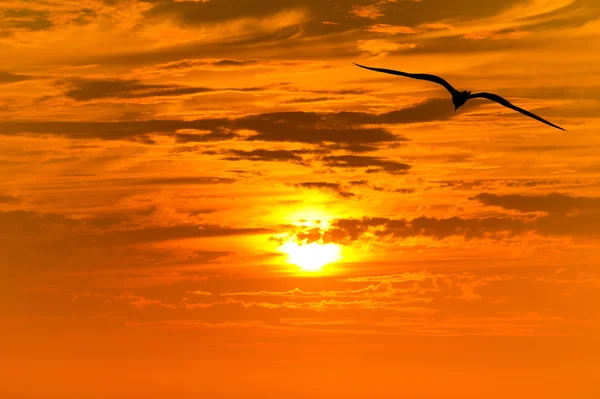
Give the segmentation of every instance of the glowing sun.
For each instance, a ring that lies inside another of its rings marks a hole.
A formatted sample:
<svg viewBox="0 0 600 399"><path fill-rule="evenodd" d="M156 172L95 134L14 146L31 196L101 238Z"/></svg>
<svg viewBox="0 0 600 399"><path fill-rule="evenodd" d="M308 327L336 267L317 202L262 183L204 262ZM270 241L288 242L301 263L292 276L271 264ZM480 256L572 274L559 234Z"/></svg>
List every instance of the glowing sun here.
<svg viewBox="0 0 600 399"><path fill-rule="evenodd" d="M288 262L296 265L300 267L304 270L313 272L318 271L327 264L339 260L341 256L341 248L335 244L320 244L315 242L308 244L300 245L294 241L288 241L281 246L280 249L288 255Z"/></svg>

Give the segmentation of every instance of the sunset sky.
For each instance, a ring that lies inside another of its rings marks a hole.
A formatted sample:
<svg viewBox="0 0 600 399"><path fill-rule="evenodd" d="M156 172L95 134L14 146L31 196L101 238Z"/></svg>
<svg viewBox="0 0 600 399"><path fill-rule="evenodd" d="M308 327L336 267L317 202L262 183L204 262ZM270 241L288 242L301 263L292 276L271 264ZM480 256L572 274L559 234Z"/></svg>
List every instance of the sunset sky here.
<svg viewBox="0 0 600 399"><path fill-rule="evenodd" d="M600 3L596 0L77 0L0 0L0 376L0 398L135 398L455 398L600 398L600 130ZM449 93L439 85L360 69L351 63L440 75L460 90L492 91L568 130L563 132L489 101L473 99L455 113Z"/></svg>

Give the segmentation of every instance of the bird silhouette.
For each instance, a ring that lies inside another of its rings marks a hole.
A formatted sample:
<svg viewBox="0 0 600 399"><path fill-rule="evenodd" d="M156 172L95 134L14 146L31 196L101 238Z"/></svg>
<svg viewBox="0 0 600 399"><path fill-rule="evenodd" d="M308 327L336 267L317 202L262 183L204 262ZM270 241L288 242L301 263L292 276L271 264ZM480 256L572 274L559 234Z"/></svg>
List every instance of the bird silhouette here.
<svg viewBox="0 0 600 399"><path fill-rule="evenodd" d="M458 91L443 78L429 74L416 74L403 72L389 69L369 67L354 63L355 65L368 70L402 76L420 80L424 80L440 84L449 91L452 96L452 101L455 107L455 111L470 99L477 98L484 98L498 103L506 107L514 110L548 125L561 130L566 131L566 130L522 108L516 106L500 96L492 93L482 92L473 94L469 91Z"/></svg>

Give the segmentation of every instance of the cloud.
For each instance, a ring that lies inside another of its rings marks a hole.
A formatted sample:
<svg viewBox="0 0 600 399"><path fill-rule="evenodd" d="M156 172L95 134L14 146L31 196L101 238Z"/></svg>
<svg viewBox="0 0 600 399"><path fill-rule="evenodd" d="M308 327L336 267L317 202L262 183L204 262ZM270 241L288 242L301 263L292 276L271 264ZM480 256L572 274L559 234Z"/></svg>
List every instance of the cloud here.
<svg viewBox="0 0 600 399"><path fill-rule="evenodd" d="M312 228L309 235L302 229L294 228L293 235L307 239L311 242L335 243L348 245L359 240L375 240L380 242L387 239L393 240L414 237L427 237L438 240L453 237L462 237L467 240L478 239L494 239L498 240L527 233L534 233L545 236L579 237L593 239L600 238L600 215L596 198L576 198L567 199L560 197L557 203L548 201L556 197L550 195L546 197L534 197L530 204L527 198L508 198L507 204L501 203L509 209L516 209L524 211L547 211L549 215L534 217L507 217L503 216L475 217L468 218L460 217L439 218L422 216L411 219L394 219L378 217L357 219L334 219L328 229ZM590 213L566 215L567 210L590 210ZM496 204L496 198L495 198L491 202ZM484 200L490 197L484 196Z"/></svg>
<svg viewBox="0 0 600 399"><path fill-rule="evenodd" d="M454 190L461 190L488 189L504 187L517 188L526 188L550 186L563 185L578 185L582 184L581 182L556 179L476 179L474 180L448 180L434 181L433 183L437 185L441 188L450 188Z"/></svg>
<svg viewBox="0 0 600 399"><path fill-rule="evenodd" d="M300 24L308 20L308 10L300 8L294 8L282 9L281 5L275 5L267 3L250 5L242 0L234 0L224 4L212 1L202 2L157 2L144 13L150 24L152 20L163 20L167 18L188 27L208 27L214 30L226 30L243 32L245 28L252 27L257 30L271 31Z"/></svg>
<svg viewBox="0 0 600 399"><path fill-rule="evenodd" d="M451 103L448 99L443 99L433 98L417 104L401 109L378 114L374 113L358 112L341 112L330 115L332 121L341 124L397 124L427 122L446 120L453 117L455 114L454 109Z"/></svg>
<svg viewBox="0 0 600 399"><path fill-rule="evenodd" d="M369 276L351 277L344 279L344 281L353 282L386 282L395 283L418 282L423 282L430 278L435 277L442 277L443 275L439 274L435 274L425 271L419 272L408 272L397 274L389 275Z"/></svg>
<svg viewBox="0 0 600 399"><path fill-rule="evenodd" d="M453 217L444 219L432 218L423 216L411 220L403 219L374 218L352 219L339 219L333 222L330 229L324 232L322 238L324 242L332 242L341 243L355 241L366 234L379 239L391 238L392 239L413 237L417 236L430 237L439 240L454 236L461 236L467 239L502 236L506 234L512 235L524 232L528 230L524 220L513 218L492 217L484 218L467 218Z"/></svg>
<svg viewBox="0 0 600 399"><path fill-rule="evenodd" d="M468 33L463 36L465 39L474 40L482 40L486 39L499 40L511 40L520 39L530 35L530 32L522 30L510 30L508 31L484 31L472 32Z"/></svg>
<svg viewBox="0 0 600 399"><path fill-rule="evenodd" d="M295 186L300 187L312 189L330 190L334 192L341 197L346 198L354 197L355 195L354 193L343 190L342 185L337 183L321 182L303 182L295 184Z"/></svg>
<svg viewBox="0 0 600 399"><path fill-rule="evenodd" d="M313 97L311 98L296 98L284 101L284 103L289 104L298 104L309 103L322 102L339 99L335 97Z"/></svg>
<svg viewBox="0 0 600 399"><path fill-rule="evenodd" d="M586 197L575 197L563 194L554 193L543 195L499 195L488 193L482 193L468 199L477 201L488 206L497 206L507 210L516 210L522 212L544 212L558 214L563 214L573 212L600 212L600 198Z"/></svg>
<svg viewBox="0 0 600 399"><path fill-rule="evenodd" d="M354 94L359 95L371 92L371 90L366 89L362 88L344 89L331 89L327 90L305 89L296 89L296 90L287 88L287 90L294 91L311 92L309 93L322 94L341 95Z"/></svg>
<svg viewBox="0 0 600 399"><path fill-rule="evenodd" d="M194 290L196 291L186 291L186 293L192 294L198 296L212 296L212 293L204 291L198 290Z"/></svg>
<svg viewBox="0 0 600 399"><path fill-rule="evenodd" d="M135 140L152 144L151 134L173 135L177 133L182 134L176 138L183 141L190 138L183 133L191 130L214 132L211 136L191 136L204 142L208 139L223 139L239 130L250 130L256 133L245 138L250 141L267 141L296 142L313 144L332 143L349 146L360 146L364 149L369 148L378 143L407 141L404 137L393 134L383 127L364 127L364 125L406 124L449 119L455 114L452 105L448 100L434 99L402 109L378 114L365 112L282 112L255 114L236 118L213 118L190 120L172 120L166 119L101 122L25 121L0 121L0 135L35 134L51 134L77 139L99 138L106 140ZM75 91L72 95L80 99L101 98L108 95L127 96L132 94L119 83L111 93L111 88L103 88L99 85L85 86L82 92Z"/></svg>
<svg viewBox="0 0 600 399"><path fill-rule="evenodd" d="M325 142L358 143L371 143L396 141L400 139L382 128L363 128L359 124L341 123L336 123L335 114L299 112L281 113L253 115L236 120L236 125L257 132L248 140L302 142L316 144Z"/></svg>
<svg viewBox="0 0 600 399"><path fill-rule="evenodd" d="M29 75L19 74L15 74L3 71L0 71L0 85L5 84L15 83L28 80L34 79L34 77Z"/></svg>
<svg viewBox="0 0 600 399"><path fill-rule="evenodd" d="M365 28L366 31L373 32L391 34L391 35L398 34L413 34L418 33L421 31L407 26L384 24L376 24Z"/></svg>
<svg viewBox="0 0 600 399"><path fill-rule="evenodd" d="M408 308L404 305L415 301L410 298L401 298L395 301L370 299L342 300L334 299L309 302L300 302L284 301L280 303L248 301L239 301L229 297L228 300L220 303L210 304L213 305L234 304L241 305L246 308L251 307L256 307L270 309L298 309L318 311L339 310L345 309L366 310L387 310L401 312L405 311L408 313L419 312L423 312L422 308L415 309L411 307ZM426 310L423 313L431 313Z"/></svg>
<svg viewBox="0 0 600 399"><path fill-rule="evenodd" d="M406 292L404 291L395 289L389 281L381 281L376 284L371 284L365 287L356 289L319 291L304 291L298 288L285 291L253 291L231 292L225 292L220 295L224 296L245 296L268 297L273 297L308 298L312 297L327 298L352 298L375 297L392 297Z"/></svg>
<svg viewBox="0 0 600 399"><path fill-rule="evenodd" d="M50 15L49 11L23 8L6 8L0 11L2 17L0 20L0 29L15 30L42 31L50 29L53 25L52 21L49 19Z"/></svg>
<svg viewBox="0 0 600 399"><path fill-rule="evenodd" d="M348 184L352 186L366 186L368 185L368 181L366 180L352 180L354 181L349 181Z"/></svg>
<svg viewBox="0 0 600 399"><path fill-rule="evenodd" d="M251 161L282 162L289 161L299 163L304 163L303 159L300 155L312 152L307 150L278 150L256 149L248 151L242 150L236 150L232 149L227 151L228 156L222 159L233 161L247 160Z"/></svg>
<svg viewBox="0 0 600 399"><path fill-rule="evenodd" d="M238 180L224 177L208 176L179 176L173 177L169 176L149 177L144 177L97 179L92 177L95 175L83 174L85 175L77 174L73 177L82 177L85 181L89 186L97 189L102 188L111 190L118 189L137 189L138 187L151 186L165 187L168 186L194 185L204 185L233 184ZM60 183L56 185L52 182L47 186L42 183L38 186L42 187L58 189L68 186L70 184L79 184L83 179L79 179L74 182L67 183L66 185Z"/></svg>
<svg viewBox="0 0 600 399"><path fill-rule="evenodd" d="M66 97L79 101L86 101L109 98L128 99L171 96L178 96L204 93L228 91L247 92L254 92L263 90L265 89L257 87L237 88L220 88L198 87L162 84L145 84L135 80L109 79L81 79L75 78L60 82L70 87L64 94Z"/></svg>
<svg viewBox="0 0 600 399"><path fill-rule="evenodd" d="M373 152L378 150L378 147L374 145L354 143L352 144L332 144L324 147L331 150L341 150L350 152L359 153Z"/></svg>
<svg viewBox="0 0 600 399"><path fill-rule="evenodd" d="M349 168L364 167L368 167L366 173L386 172L392 174L406 174L410 168L410 165L399 162L386 160L378 157L353 155L342 155L340 156L326 156L322 158L325 165L332 167Z"/></svg>
<svg viewBox="0 0 600 399"><path fill-rule="evenodd" d="M432 99L416 105L399 110L382 113L352 112L323 113L309 112L281 112L246 116L236 120L234 125L256 131L256 135L250 136L248 140L275 141L292 141L310 143L318 143L327 142L366 145L383 142L406 141L402 137L393 135L383 128L367 128L362 125L379 125L426 122L448 119L454 115L454 110L448 100Z"/></svg>
<svg viewBox="0 0 600 399"><path fill-rule="evenodd" d="M210 1L209 2L177 1L156 2L152 7L142 12L141 18L144 23L140 25L138 30L140 35L149 41L162 44L162 47L170 47L174 44L181 44L185 46L191 43L206 44L210 45L216 42L244 42L248 44L252 42L261 42L268 36L281 38L280 34L296 36L303 25L311 20L310 12L307 7L299 7L295 3L286 8L284 4L273 8L273 5L259 6L245 13L240 13L244 9L248 10L248 6L233 0L226 3ZM165 31L171 33L170 38L166 38L161 34ZM227 51L229 57L234 53ZM219 55L212 53L212 57Z"/></svg>
<svg viewBox="0 0 600 399"><path fill-rule="evenodd" d="M211 60L203 59L185 59L183 60L156 65L153 69L176 70L180 70L193 69L197 67L203 67L221 69L221 68L228 69L230 68L237 69L244 67L259 65L260 61L255 59L249 60L223 59L215 59Z"/></svg>
<svg viewBox="0 0 600 399"><path fill-rule="evenodd" d="M263 69L276 70L281 69L305 70L326 69L330 68L329 62L305 60L277 60L245 59L219 58L186 58L178 60L146 67L136 68L132 72L143 77L151 77L163 75L177 76L197 70L222 71L240 71L250 69Z"/></svg>
<svg viewBox="0 0 600 399"><path fill-rule="evenodd" d="M399 189L394 189L393 192L404 194L412 194L416 192L416 189L412 188L397 188Z"/></svg>
<svg viewBox="0 0 600 399"><path fill-rule="evenodd" d="M21 202L20 198L8 195L0 195L0 204L13 204Z"/></svg>
<svg viewBox="0 0 600 399"><path fill-rule="evenodd" d="M450 24L438 23L423 23L418 26L418 28L422 29L435 30L450 30L454 28L454 26Z"/></svg>
<svg viewBox="0 0 600 399"><path fill-rule="evenodd" d="M0 134L8 135L23 134L47 134L58 135L76 139L84 139L99 138L105 140L128 140L139 139L146 142L152 143L147 134L173 134L179 130L213 130L231 123L226 119L212 119L208 120L185 121L181 120L155 120L112 122L65 122L49 121L45 122L27 121L0 121Z"/></svg>
<svg viewBox="0 0 600 399"><path fill-rule="evenodd" d="M107 180L111 184L142 185L202 185L225 184L233 184L236 180L231 178L227 178L207 176L180 176L178 177L166 177L144 178L118 179Z"/></svg>
<svg viewBox="0 0 600 399"><path fill-rule="evenodd" d="M396 3L398 0L379 0L370 5L354 4L350 10L349 14L362 18L374 20L385 16L384 10L389 3Z"/></svg>
<svg viewBox="0 0 600 399"><path fill-rule="evenodd" d="M380 8L379 4L375 4L371 5L353 5L350 14L363 18L376 19L384 15Z"/></svg>
<svg viewBox="0 0 600 399"><path fill-rule="evenodd" d="M195 131L191 129L184 133L184 130L179 130L174 136L178 143L202 142L221 141L231 140L239 137L239 135L225 129L220 129L218 128L211 132L201 133L194 133Z"/></svg>
<svg viewBox="0 0 600 399"><path fill-rule="evenodd" d="M362 51L367 52L373 55L383 55L401 50L409 50L417 48L419 46L415 43L398 43L390 41L377 39L368 39L364 40L358 40L358 48Z"/></svg>
<svg viewBox="0 0 600 399"><path fill-rule="evenodd" d="M137 295L130 291L126 291L121 294L117 296L114 296L110 299L114 300L125 301L136 308L141 309L150 306L162 307L164 308L175 309L177 305L168 304L161 302L163 301L152 299L148 299L145 297Z"/></svg>
<svg viewBox="0 0 600 399"><path fill-rule="evenodd" d="M125 246L194 238L219 237L262 234L273 233L274 229L262 228L240 228L208 224L177 224L165 226L155 225L141 228L135 221L125 218L117 218L110 216L103 218L76 219L62 215L19 210L13 211L0 211L0 235L7 242L19 243L19 246L45 243L56 248L100 248L108 246ZM11 252L10 246L5 249Z"/></svg>

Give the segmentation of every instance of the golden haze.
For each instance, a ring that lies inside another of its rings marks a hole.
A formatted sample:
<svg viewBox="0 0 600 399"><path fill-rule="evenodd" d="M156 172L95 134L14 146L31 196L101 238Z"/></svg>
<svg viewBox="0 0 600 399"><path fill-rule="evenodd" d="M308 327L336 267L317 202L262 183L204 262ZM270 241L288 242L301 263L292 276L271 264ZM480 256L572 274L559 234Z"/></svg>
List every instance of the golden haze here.
<svg viewBox="0 0 600 399"><path fill-rule="evenodd" d="M597 398L600 279L600 79L600 2L589 0L430 0L276 1L218 0L186 1L94 0L28 1L2 0L0 7L0 361L0 398L362 398L366 397L447 398ZM439 85L367 71L351 63L442 75L460 90L494 92L568 130L564 133L491 102L473 99L455 113L448 93Z"/></svg>

